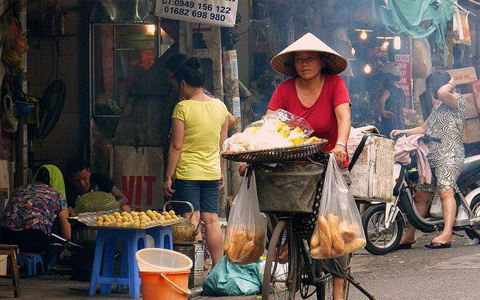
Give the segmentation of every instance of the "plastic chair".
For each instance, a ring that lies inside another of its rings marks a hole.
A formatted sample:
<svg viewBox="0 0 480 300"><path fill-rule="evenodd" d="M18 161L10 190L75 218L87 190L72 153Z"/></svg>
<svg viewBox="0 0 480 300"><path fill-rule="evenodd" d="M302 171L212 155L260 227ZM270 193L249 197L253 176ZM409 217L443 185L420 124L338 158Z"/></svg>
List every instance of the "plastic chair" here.
<svg viewBox="0 0 480 300"><path fill-rule="evenodd" d="M164 227L153 227L146 230L147 234L152 236L154 240L154 247L164 249L173 250L173 243L172 230L171 226L168 226Z"/></svg>
<svg viewBox="0 0 480 300"><path fill-rule="evenodd" d="M17 261L19 265L23 266L25 267L21 268L22 271L22 275L29 276L35 276L37 275L37 271L39 271L39 275L44 273L45 269L44 268L44 262L43 257L41 254L33 253L19 253L17 256Z"/></svg>
<svg viewBox="0 0 480 300"><path fill-rule="evenodd" d="M130 298L140 298L140 280L137 263L135 257L135 253L140 249L144 248L146 244L146 235L145 230L119 229L99 229L98 231L89 292L89 296L95 296L97 284L100 284L100 294L111 294L112 284L117 284L117 288L121 288L124 285L128 285ZM115 240L120 239L125 240L125 245L122 251L122 259L127 262L122 264L121 270L118 275L113 273L113 267L115 251ZM102 272L99 271L102 265ZM129 270L125 271L126 267Z"/></svg>

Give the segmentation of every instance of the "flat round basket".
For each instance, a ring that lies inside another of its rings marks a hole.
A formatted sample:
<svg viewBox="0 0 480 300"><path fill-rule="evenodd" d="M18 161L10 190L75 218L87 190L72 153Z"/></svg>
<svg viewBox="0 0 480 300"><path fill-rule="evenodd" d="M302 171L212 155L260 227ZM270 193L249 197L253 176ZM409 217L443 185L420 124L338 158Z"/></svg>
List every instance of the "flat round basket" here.
<svg viewBox="0 0 480 300"><path fill-rule="evenodd" d="M251 163L256 162L270 162L287 161L304 159L322 150L328 141L326 140L322 140L318 142L307 145L303 145L291 147L283 148L277 148L261 150L251 151L247 151L231 153L222 153L222 157L228 160Z"/></svg>

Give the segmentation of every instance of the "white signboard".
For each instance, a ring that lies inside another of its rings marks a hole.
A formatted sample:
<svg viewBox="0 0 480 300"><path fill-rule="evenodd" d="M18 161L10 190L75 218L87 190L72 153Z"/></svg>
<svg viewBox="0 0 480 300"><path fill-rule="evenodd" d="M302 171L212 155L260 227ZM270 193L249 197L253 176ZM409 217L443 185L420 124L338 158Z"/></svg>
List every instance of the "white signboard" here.
<svg viewBox="0 0 480 300"><path fill-rule="evenodd" d="M238 0L157 0L155 11L155 15L159 17L179 20L198 23L202 23L225 27L233 27L235 23L237 10Z"/></svg>
<svg viewBox="0 0 480 300"><path fill-rule="evenodd" d="M149 209L161 209L163 205L163 152L162 148L156 147L141 147L137 149L133 146L114 146L112 149L111 161L110 165L112 174L111 177L117 186L125 194L128 199L128 203L133 210L142 211Z"/></svg>

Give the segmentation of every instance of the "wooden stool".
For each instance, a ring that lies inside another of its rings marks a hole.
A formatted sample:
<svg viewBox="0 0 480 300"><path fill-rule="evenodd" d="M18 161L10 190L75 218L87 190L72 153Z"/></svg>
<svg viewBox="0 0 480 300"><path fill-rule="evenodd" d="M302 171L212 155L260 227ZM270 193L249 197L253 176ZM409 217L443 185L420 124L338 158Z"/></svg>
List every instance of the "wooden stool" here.
<svg viewBox="0 0 480 300"><path fill-rule="evenodd" d="M19 253L19 249L17 245L12 245L0 244L0 255L5 255L10 256L11 260L11 273L13 286L0 286L0 290L13 290L14 292L14 297L16 298L20 297L19 284L19 274L17 260L17 254Z"/></svg>

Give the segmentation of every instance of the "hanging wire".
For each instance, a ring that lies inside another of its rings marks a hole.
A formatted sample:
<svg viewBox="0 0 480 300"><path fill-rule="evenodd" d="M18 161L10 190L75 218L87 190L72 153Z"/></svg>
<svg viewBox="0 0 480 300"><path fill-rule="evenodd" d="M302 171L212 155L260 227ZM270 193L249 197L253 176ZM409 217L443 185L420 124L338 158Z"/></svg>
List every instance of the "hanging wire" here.
<svg viewBox="0 0 480 300"><path fill-rule="evenodd" d="M476 15L472 12L462 7L462 6L455 2L452 3L459 8L459 9L468 14L470 14L476 17ZM474 3L478 5L480 5L480 4L474 1L468 1Z"/></svg>

